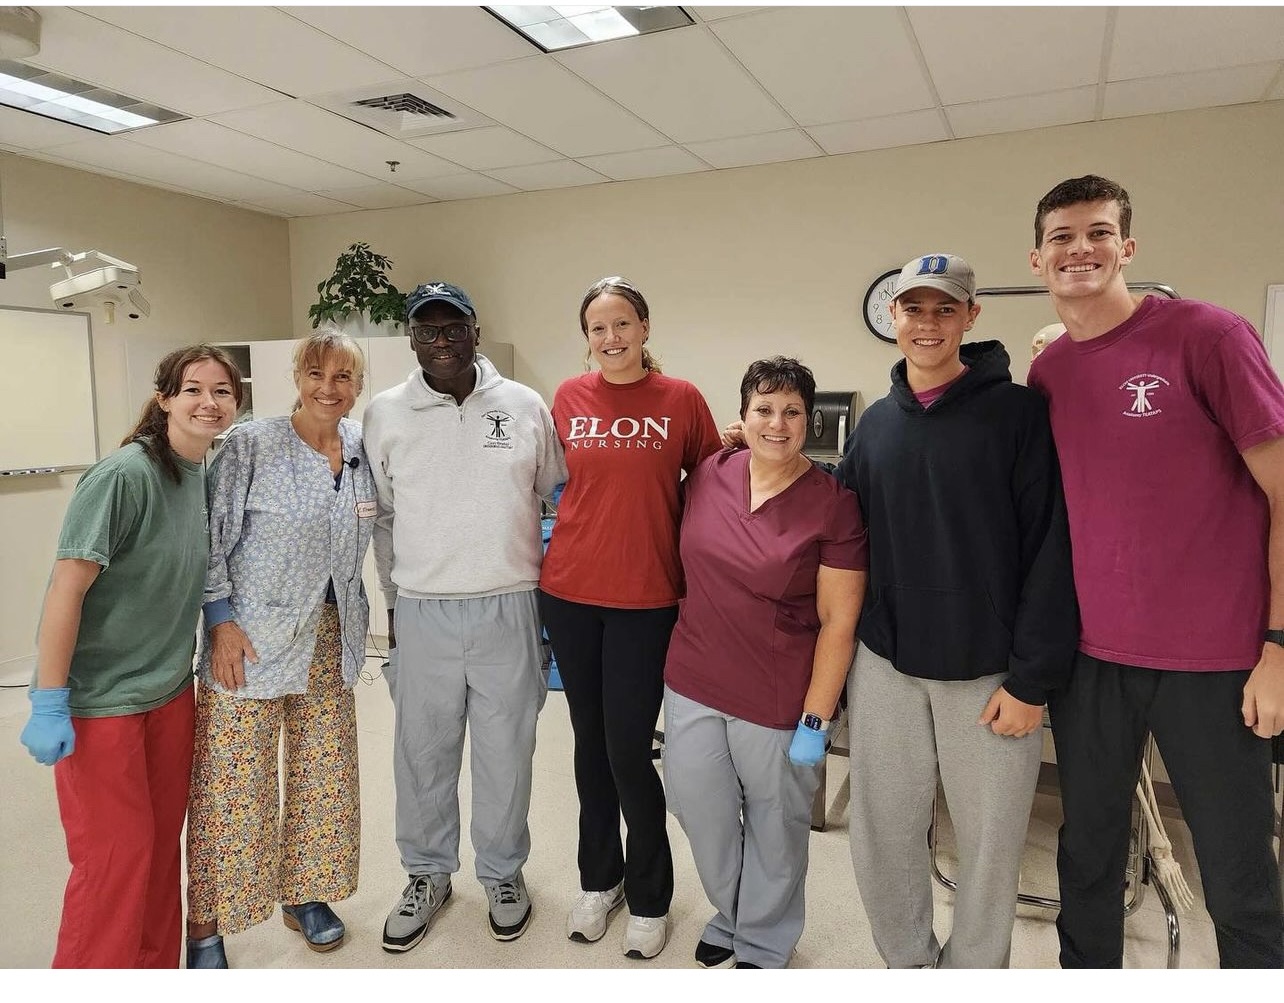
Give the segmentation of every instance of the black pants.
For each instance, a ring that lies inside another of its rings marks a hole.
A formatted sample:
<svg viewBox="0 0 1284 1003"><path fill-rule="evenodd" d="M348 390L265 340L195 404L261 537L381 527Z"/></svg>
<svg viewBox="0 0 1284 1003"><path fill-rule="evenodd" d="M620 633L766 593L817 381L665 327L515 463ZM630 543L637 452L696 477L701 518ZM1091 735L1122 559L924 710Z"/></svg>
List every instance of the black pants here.
<svg viewBox="0 0 1284 1003"><path fill-rule="evenodd" d="M667 834L664 790L650 753L663 693L663 672L670 636L677 619L677 606L654 609L616 609L564 601L540 591L540 608L566 695L575 740L574 767L580 806L578 862L582 888L587 891L609 890L623 879L629 911L636 916L655 917L667 914L673 893L673 865ZM620 815L627 826L627 847L621 846Z"/></svg>
<svg viewBox="0 0 1284 1003"><path fill-rule="evenodd" d="M1240 710L1247 671L1187 672L1148 669L1103 661L1080 653L1066 689L1048 699L1065 814L1057 854L1062 908L1057 922L1063 967L1121 967L1123 952L1123 898L1132 801L1147 730L1153 734L1192 836L1208 910L1214 923L1221 967L1281 967L1284 963L1284 921L1281 916L1280 875L1272 849L1274 807L1271 783L1271 743L1244 726Z"/></svg>

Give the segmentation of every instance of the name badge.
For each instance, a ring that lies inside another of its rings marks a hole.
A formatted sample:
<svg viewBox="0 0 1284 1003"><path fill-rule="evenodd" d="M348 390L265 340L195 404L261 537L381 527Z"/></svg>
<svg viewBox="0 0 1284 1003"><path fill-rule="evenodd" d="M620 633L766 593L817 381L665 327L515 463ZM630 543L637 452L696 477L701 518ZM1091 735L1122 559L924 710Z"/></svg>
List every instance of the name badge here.
<svg viewBox="0 0 1284 1003"><path fill-rule="evenodd" d="M373 500L368 500L364 501L358 501L355 506L355 512L358 518L369 518L374 517L377 513L377 503Z"/></svg>

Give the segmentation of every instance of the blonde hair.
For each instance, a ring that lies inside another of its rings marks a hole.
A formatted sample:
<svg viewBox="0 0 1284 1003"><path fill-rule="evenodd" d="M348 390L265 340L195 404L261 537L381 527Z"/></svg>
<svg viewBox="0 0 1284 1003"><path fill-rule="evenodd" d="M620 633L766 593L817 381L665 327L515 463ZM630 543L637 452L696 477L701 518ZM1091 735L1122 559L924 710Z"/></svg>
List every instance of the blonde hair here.
<svg viewBox="0 0 1284 1003"><path fill-rule="evenodd" d="M365 357L358 343L348 335L333 325L324 325L296 343L292 356L292 373L297 386L299 376L310 369L322 367L327 359L337 356L347 362L358 394L364 389ZM297 411L303 405L297 396L292 410Z"/></svg>
<svg viewBox="0 0 1284 1003"><path fill-rule="evenodd" d="M604 295L619 295L631 304L640 321L649 322L649 307L644 296L631 282L620 276L610 276L600 279L591 286L585 294L580 307L579 316L582 331L587 339L587 310L593 301ZM662 372L659 359L650 352L643 343L642 350L642 364L645 371L657 373ZM585 371L590 371L591 351L587 348L584 363Z"/></svg>

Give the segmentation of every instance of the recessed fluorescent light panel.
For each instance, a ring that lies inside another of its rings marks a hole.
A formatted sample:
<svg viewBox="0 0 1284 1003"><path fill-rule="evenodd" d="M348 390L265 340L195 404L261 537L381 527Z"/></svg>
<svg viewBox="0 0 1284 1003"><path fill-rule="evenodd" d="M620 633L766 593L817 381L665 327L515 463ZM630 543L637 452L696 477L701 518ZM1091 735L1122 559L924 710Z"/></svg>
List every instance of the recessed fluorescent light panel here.
<svg viewBox="0 0 1284 1003"><path fill-rule="evenodd" d="M0 105L36 114L107 134L123 133L159 124L183 120L186 116L79 81L15 61L0 60Z"/></svg>
<svg viewBox="0 0 1284 1003"><path fill-rule="evenodd" d="M695 22L681 7L662 6L640 7L588 6L554 6L491 6L485 8L543 50L547 52L690 25Z"/></svg>

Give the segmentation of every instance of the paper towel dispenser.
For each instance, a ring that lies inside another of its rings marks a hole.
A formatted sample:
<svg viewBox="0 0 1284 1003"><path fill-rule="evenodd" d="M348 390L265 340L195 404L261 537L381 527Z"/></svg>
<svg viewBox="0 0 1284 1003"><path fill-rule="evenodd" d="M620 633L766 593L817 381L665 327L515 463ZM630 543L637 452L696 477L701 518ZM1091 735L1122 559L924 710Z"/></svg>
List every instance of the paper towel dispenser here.
<svg viewBox="0 0 1284 1003"><path fill-rule="evenodd" d="M804 453L813 458L840 456L844 442L863 410L863 400L859 391L816 391Z"/></svg>

